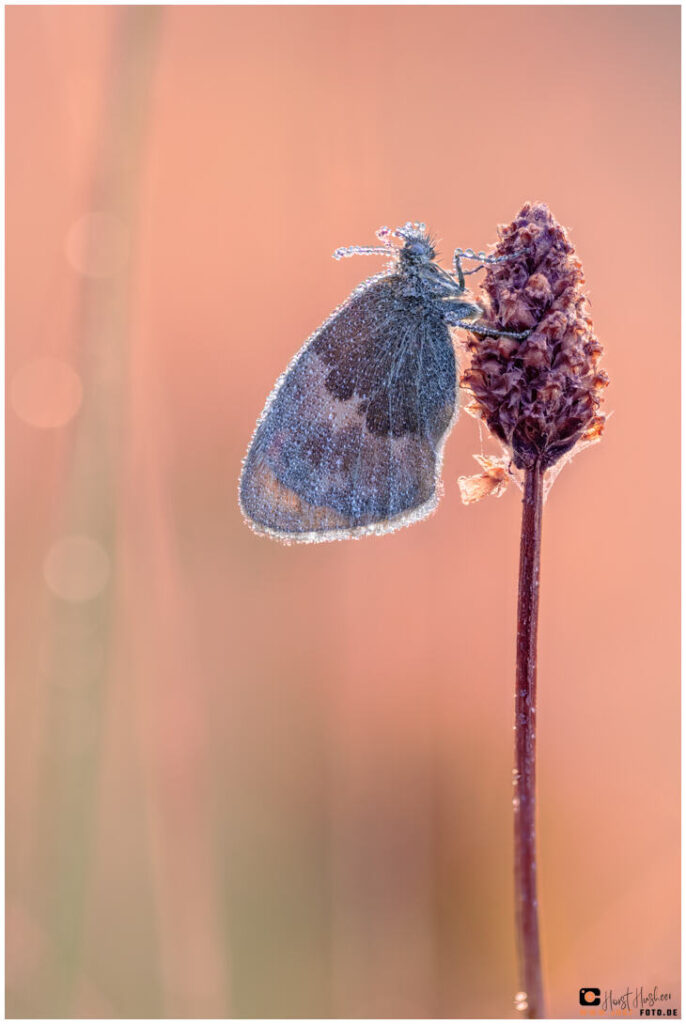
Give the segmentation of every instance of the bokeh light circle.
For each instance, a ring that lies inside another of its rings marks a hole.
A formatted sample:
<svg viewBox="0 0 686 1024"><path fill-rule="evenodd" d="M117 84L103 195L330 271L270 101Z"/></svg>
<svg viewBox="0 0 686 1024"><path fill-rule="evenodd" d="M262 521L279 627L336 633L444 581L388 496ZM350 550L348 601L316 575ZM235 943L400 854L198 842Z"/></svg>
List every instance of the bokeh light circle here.
<svg viewBox="0 0 686 1024"><path fill-rule="evenodd" d="M81 406L83 391L79 374L67 363L54 357L44 357L29 362L17 370L12 379L10 389L10 399L13 410L25 422L35 427L43 429L60 427L73 418Z"/></svg>
<svg viewBox="0 0 686 1024"><path fill-rule="evenodd" d="M88 536L66 536L54 543L48 552L44 564L44 575L47 585L57 597L72 602L79 602L91 600L99 594L107 584L110 574L110 559L102 545Z"/></svg>
<svg viewBox="0 0 686 1024"><path fill-rule="evenodd" d="M117 274L127 262L129 251L129 233L127 227L120 219L109 213L100 211L94 211L84 215L74 222L68 231L65 242L65 250L68 261L76 271L88 277L97 278L106 278Z"/></svg>

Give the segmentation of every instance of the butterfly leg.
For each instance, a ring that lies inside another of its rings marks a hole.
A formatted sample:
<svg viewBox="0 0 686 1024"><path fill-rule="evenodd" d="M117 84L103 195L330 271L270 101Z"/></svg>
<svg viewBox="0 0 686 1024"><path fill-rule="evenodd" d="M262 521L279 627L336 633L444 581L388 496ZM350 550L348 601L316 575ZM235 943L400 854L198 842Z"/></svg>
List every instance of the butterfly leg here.
<svg viewBox="0 0 686 1024"><path fill-rule="evenodd" d="M455 325L466 322L470 318L474 320L483 315L483 308L476 303L462 297L448 296L440 300L440 309L443 316L448 324ZM461 293L464 293L464 289L461 289Z"/></svg>
<svg viewBox="0 0 686 1024"><path fill-rule="evenodd" d="M497 257L493 256L489 256L483 251L476 252L472 249L463 249L457 248L454 253L454 270L460 284L461 288L465 287L464 277L475 273L485 268L486 265L493 265L520 257L528 252L528 249L523 249L509 255ZM462 268L461 259L466 258L480 261L479 265L471 270L466 271Z"/></svg>
<svg viewBox="0 0 686 1024"><path fill-rule="evenodd" d="M512 332L489 327L473 322L460 320L456 321L448 320L451 326L458 327L478 335L492 337L509 337L518 340L525 340L532 331L516 332Z"/></svg>

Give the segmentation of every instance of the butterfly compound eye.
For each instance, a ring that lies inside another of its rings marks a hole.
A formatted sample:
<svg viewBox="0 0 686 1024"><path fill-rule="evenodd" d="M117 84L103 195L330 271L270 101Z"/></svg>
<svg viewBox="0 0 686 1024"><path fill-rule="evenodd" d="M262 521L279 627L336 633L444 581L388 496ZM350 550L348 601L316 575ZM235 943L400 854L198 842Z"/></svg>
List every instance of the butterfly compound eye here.
<svg viewBox="0 0 686 1024"><path fill-rule="evenodd" d="M429 261L433 259L435 255L435 251L431 245L427 240L419 238L409 239L405 244L402 251L404 256L412 261Z"/></svg>

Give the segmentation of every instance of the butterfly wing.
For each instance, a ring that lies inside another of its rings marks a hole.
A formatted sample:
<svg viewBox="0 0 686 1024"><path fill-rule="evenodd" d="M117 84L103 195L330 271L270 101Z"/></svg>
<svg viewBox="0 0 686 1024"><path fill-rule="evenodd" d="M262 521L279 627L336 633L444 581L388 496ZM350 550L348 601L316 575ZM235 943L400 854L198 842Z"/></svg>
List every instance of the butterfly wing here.
<svg viewBox="0 0 686 1024"><path fill-rule="evenodd" d="M353 294L306 343L277 384L261 416L244 463L240 486L240 504L251 528L286 541L319 541L387 532L426 516L435 508L443 444L454 419L456 388L455 358L448 328L435 308L409 292L400 274L378 277Z"/></svg>

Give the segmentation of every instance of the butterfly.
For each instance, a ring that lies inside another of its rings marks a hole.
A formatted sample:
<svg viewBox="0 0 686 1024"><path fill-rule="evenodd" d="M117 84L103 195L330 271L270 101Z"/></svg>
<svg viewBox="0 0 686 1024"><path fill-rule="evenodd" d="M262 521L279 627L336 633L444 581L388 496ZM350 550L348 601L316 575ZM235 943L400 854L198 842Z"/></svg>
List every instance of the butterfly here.
<svg viewBox="0 0 686 1024"><path fill-rule="evenodd" d="M456 361L449 327L463 327L485 334L501 335L500 331L474 326L483 311L466 290L462 266L460 256L495 263L494 258L468 250L456 250L452 275L438 265L433 240L423 223L410 222L393 231L385 227L376 232L382 245L341 247L334 258L379 253L391 258L385 271L364 281L310 337L278 379L258 422L242 467L238 502L251 529L284 542L316 542L387 533L426 517L436 508L441 492L440 475L443 447L457 416Z"/></svg>

